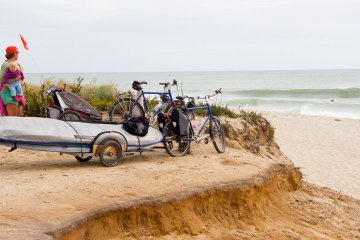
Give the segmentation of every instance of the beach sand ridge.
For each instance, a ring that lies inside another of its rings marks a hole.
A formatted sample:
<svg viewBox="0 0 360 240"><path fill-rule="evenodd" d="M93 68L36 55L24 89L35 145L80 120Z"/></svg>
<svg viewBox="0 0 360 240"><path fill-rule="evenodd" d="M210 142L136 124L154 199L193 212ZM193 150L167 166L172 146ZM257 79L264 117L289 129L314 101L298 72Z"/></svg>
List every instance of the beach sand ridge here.
<svg viewBox="0 0 360 240"><path fill-rule="evenodd" d="M0 176L2 184L0 206L0 239L151 239L249 239L256 238L279 239L297 238L312 239L355 239L360 237L360 201L331 190L301 182L301 173L269 137L272 133L265 127L266 122L244 129L244 122L239 119L228 119L228 125L233 135L228 137L230 146L224 154L218 154L211 144L194 145L190 155L179 158L171 158L163 151L125 157L121 164L112 168L103 168L97 159L84 163L79 163L71 156L52 153L19 150L9 153L5 147L0 147Z"/></svg>

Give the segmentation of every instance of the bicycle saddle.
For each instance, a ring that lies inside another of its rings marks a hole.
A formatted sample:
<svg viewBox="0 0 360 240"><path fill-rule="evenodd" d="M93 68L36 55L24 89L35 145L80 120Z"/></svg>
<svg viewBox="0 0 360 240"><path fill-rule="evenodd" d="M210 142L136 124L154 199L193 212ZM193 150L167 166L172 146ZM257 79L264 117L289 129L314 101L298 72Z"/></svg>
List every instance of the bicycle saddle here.
<svg viewBox="0 0 360 240"><path fill-rule="evenodd" d="M170 85L170 83L168 82L164 83L159 83L159 85L164 85L166 87Z"/></svg>
<svg viewBox="0 0 360 240"><path fill-rule="evenodd" d="M132 88L135 90L140 91L142 88L141 84L142 85L143 84L147 84L147 82L140 82L135 80L132 84Z"/></svg>
<svg viewBox="0 0 360 240"><path fill-rule="evenodd" d="M188 96L177 96L176 99L178 99L182 101L183 100L186 98L188 98Z"/></svg>

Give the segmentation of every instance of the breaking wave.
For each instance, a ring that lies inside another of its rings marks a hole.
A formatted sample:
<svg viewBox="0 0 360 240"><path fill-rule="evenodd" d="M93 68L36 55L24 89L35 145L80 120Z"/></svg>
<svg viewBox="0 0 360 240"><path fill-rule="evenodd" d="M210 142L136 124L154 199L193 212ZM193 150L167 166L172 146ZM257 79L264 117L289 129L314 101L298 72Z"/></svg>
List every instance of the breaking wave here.
<svg viewBox="0 0 360 240"><path fill-rule="evenodd" d="M227 93L241 97L278 97L301 98L309 98L307 97L316 98L360 98L360 88L351 88L341 89L335 88L337 89L283 89L285 90L277 89L260 89L248 90L228 91Z"/></svg>

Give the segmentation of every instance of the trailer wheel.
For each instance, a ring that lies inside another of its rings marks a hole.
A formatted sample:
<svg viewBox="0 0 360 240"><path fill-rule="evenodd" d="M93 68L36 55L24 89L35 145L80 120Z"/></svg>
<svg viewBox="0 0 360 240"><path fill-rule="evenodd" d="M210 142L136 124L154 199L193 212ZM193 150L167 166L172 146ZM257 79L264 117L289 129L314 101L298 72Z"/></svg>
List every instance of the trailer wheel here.
<svg viewBox="0 0 360 240"><path fill-rule="evenodd" d="M117 142L113 140L105 140L102 144L102 145L99 152L99 158L101 163L106 167L112 167L117 165L121 159L122 157L122 150L121 145Z"/></svg>
<svg viewBox="0 0 360 240"><path fill-rule="evenodd" d="M60 120L67 121L81 121L82 119L80 114L74 111L70 110L67 110L63 112L59 115L58 119Z"/></svg>
<svg viewBox="0 0 360 240"><path fill-rule="evenodd" d="M79 157L80 156L75 156L76 159L80 162L88 162L92 157L93 156L89 156L85 158Z"/></svg>

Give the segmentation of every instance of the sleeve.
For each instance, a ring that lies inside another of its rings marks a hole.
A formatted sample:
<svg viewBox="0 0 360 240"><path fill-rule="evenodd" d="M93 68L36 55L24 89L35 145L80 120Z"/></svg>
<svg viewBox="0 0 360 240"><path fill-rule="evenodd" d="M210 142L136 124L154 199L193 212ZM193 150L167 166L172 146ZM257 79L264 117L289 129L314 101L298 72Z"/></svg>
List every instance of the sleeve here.
<svg viewBox="0 0 360 240"><path fill-rule="evenodd" d="M22 80L24 80L24 75L22 71L20 71L21 79Z"/></svg>
<svg viewBox="0 0 360 240"><path fill-rule="evenodd" d="M3 74L2 82L3 84L7 84L8 82L10 73L6 71L4 75Z"/></svg>
<svg viewBox="0 0 360 240"><path fill-rule="evenodd" d="M1 67L0 74L0 84L4 83L3 82L3 79L6 72L6 70L8 67L9 63L6 61L5 60Z"/></svg>

